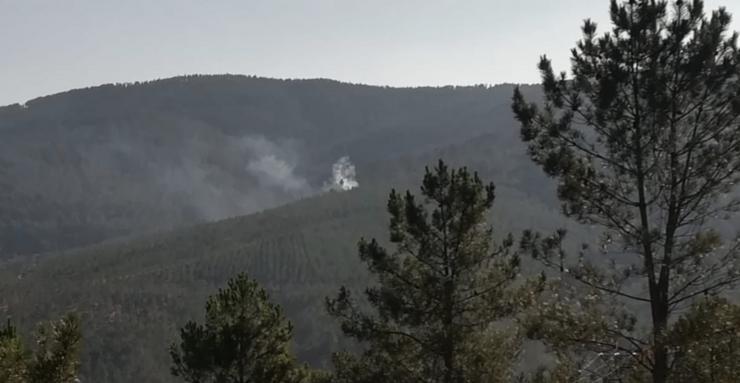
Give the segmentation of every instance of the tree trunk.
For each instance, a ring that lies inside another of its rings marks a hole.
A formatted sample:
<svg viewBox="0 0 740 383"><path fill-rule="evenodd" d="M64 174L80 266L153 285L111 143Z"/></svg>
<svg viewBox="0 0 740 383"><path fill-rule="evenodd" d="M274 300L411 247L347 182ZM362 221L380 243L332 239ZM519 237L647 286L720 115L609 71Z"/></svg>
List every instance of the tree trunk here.
<svg viewBox="0 0 740 383"><path fill-rule="evenodd" d="M657 324L654 317L654 329L653 333L654 339L654 364L652 372L653 383L666 383L668 378L668 372L669 368L668 363L668 350L664 340L666 323L666 318L656 318L663 322Z"/></svg>

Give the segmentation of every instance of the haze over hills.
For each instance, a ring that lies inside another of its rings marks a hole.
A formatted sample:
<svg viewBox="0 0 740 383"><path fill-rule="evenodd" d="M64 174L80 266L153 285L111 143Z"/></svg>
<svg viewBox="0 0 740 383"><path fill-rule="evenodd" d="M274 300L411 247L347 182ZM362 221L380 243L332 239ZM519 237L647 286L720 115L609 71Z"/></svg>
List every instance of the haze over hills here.
<svg viewBox="0 0 740 383"><path fill-rule="evenodd" d="M212 76L188 76L144 83L109 85L66 92L0 108L0 259L30 253L67 249L104 240L188 224L251 213L318 193L331 175L331 165L347 154L359 168L374 162L419 153L450 144L463 142L482 134L494 134L501 148L519 144L508 108L512 86L421 88L390 88L348 84L327 80L281 80L229 75Z"/></svg>
<svg viewBox="0 0 740 383"><path fill-rule="evenodd" d="M487 134L467 142L422 154L368 164L361 169L364 175L359 188L345 192L330 192L255 214L144 237L130 241L121 241L58 254L6 262L0 273L4 293L0 305L20 323L34 323L43 318L70 310L80 313L85 323L85 348L83 358L83 376L89 381L124 382L170 382L166 346L176 335L176 328L191 318L200 318L203 301L237 272L246 271L270 291L272 299L280 303L295 326L296 351L300 359L320 366L327 362L331 352L342 346L337 324L324 313L324 298L335 293L341 284L360 289L367 283L356 252L356 244L360 237L376 237L384 243L387 239L387 217L384 207L390 187L416 187L424 166L443 156L454 165L466 164L481 171L482 178L497 180L497 200L491 220L498 236L535 226L545 230L567 225L552 200L552 185L547 183L534 184L520 176L531 171L526 161L505 161L514 149L499 147L494 134Z"/></svg>
<svg viewBox="0 0 740 383"><path fill-rule="evenodd" d="M0 3L6 59L0 87L0 383L571 383L575 382L740 383L740 53L737 11L720 0L611 0L608 5L591 2L389 2L385 5L306 0L286 2L102 2L87 0L61 3L42 1ZM275 78L230 73L258 73Z"/></svg>
<svg viewBox="0 0 740 383"><path fill-rule="evenodd" d="M110 85L67 92L0 109L0 317L9 317L27 333L38 323L73 311L83 319L82 381L164 383L176 381L169 373L167 348L187 319L201 319L204 300L239 272L246 272L267 289L295 326L295 351L301 361L325 367L332 352L349 346L334 320L325 313L324 300L343 284L359 291L369 282L357 255L356 243L362 236L387 241L386 199L391 188L417 190L425 167L443 159L453 167L465 165L496 185L497 199L489 219L498 237L530 228L546 232L563 227L569 229L569 241L575 246L598 236L561 216L554 184L529 159L510 110L512 84L492 87L389 88L341 83L329 80L279 80L230 75L181 77L141 84ZM335 165L355 166L357 187L344 191L326 186L337 180L332 173ZM539 99L539 86L523 86L529 98ZM717 226L724 231L734 231L733 222Z"/></svg>
<svg viewBox="0 0 740 383"><path fill-rule="evenodd" d="M339 345L336 325L324 315L323 299L343 284L363 284L355 248L360 236L375 236L385 241L385 199L390 188L416 188L424 167L442 158L454 165L467 165L499 186L495 221L500 231L562 226L551 183L527 161L508 107L513 86L424 88L388 88L346 84L328 80L278 80L239 76L188 76L140 84L110 85L67 92L0 109L0 159L2 178L0 237L4 261L0 267L0 314L27 326L70 309L81 314L85 325L84 376L87 381L126 382L170 382L166 347L183 321L199 316L204 298L237 272L246 271L265 285L296 326L296 350L301 359L320 366ZM359 188L347 192L325 191L333 163L345 155L356 165ZM173 228L257 212L261 213L169 231Z"/></svg>

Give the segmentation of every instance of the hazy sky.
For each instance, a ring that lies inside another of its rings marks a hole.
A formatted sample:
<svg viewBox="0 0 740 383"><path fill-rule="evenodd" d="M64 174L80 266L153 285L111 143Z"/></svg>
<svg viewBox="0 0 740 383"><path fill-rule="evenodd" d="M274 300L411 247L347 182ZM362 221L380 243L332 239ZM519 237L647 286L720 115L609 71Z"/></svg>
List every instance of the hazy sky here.
<svg viewBox="0 0 740 383"><path fill-rule="evenodd" d="M230 0L0 0L0 106L70 89L106 83L145 80L197 73L233 73L285 78L306 78L323 77L352 82L394 86L490 84L505 82L538 82L536 62L543 52L553 58L556 69L567 69L569 50L579 37L581 21L588 16L606 28L608 0ZM729 11L740 15L740 2L736 0L708 0L708 9L727 4Z"/></svg>

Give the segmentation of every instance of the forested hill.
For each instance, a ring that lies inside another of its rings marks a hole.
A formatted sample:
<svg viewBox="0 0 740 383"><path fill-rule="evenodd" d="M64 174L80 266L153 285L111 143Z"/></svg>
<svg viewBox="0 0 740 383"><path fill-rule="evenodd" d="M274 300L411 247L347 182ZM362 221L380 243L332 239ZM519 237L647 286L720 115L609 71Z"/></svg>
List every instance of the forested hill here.
<svg viewBox="0 0 740 383"><path fill-rule="evenodd" d="M177 336L177 328L190 319L201 319L204 300L238 272L246 272L268 289L273 300L281 305L295 327L295 349L300 359L320 366L342 343L337 323L325 313L324 298L335 293L342 284L361 290L367 283L355 247L360 237L377 237L382 243L388 240L385 206L390 187L417 189L426 165L434 165L438 158L444 158L453 166L467 165L480 172L482 179L496 182L497 199L491 218L497 237L526 228L546 230L567 226L554 199L554 186L527 160L519 145L503 145L497 134L489 133L464 142L414 155L407 154L395 159L377 161L359 167L360 188L344 192L328 192L260 213L138 238L130 241L118 241L64 253L8 261L0 267L0 318L10 314L16 323L29 327L38 322L72 310L83 318L83 381L119 383L128 382L175 382L169 373L167 347Z"/></svg>
<svg viewBox="0 0 740 383"><path fill-rule="evenodd" d="M356 242L362 235L387 239L385 201L390 188L417 188L425 167L442 158L453 166L468 166L496 184L498 198L493 219L498 233L532 227L545 230L566 225L558 210L553 184L528 159L510 110L512 87L385 88L318 80L278 80L238 76L190 76L138 84L104 86L74 91L0 108L0 304L0 317L10 317L27 331L38 322L71 311L81 315L84 331L82 363L84 381L117 382L169 382L167 347L186 320L200 318L204 299L237 273L245 271L266 286L294 324L298 358L321 365L340 344L336 323L325 316L323 299L343 284L364 284L356 253ZM333 163L347 155L356 166L359 187L349 191L325 191ZM526 92L537 93L538 87L524 87Z"/></svg>
<svg viewBox="0 0 740 383"><path fill-rule="evenodd" d="M521 148L510 112L511 85L487 87L391 88L348 84L327 80L279 80L241 76L223 75L219 76L191 76L134 84L108 85L62 93L0 108L0 259L32 253L61 250L123 236L255 212L320 192L330 175L332 162L347 154L357 166L361 185L365 165L467 141L482 134L495 135L493 148ZM536 86L525 90L537 93Z"/></svg>

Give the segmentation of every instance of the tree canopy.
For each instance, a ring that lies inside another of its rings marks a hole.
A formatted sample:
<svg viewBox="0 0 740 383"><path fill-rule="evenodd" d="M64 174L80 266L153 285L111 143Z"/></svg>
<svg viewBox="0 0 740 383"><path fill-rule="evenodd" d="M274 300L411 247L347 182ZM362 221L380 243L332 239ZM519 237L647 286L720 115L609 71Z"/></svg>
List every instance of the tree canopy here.
<svg viewBox="0 0 740 383"><path fill-rule="evenodd" d="M300 373L289 350L292 331L292 326L284 317L279 306L270 303L266 292L244 274L240 274L228 282L227 287L219 290L217 294L209 298L206 304L206 316L204 325L190 320L180 331L180 342L169 347L172 360L172 374L192 383L216 382L221 383L281 383L298 381Z"/></svg>
<svg viewBox="0 0 740 383"><path fill-rule="evenodd" d="M441 161L434 169L426 169L421 188L421 202L410 191L402 194L393 190L388 200L388 211L390 215L390 241L396 249L388 251L375 239L359 241L359 254L377 283L365 290L364 301L355 300L348 289L342 288L336 297L327 301L329 312L340 320L345 334L359 341L366 349L359 357L341 353L335 357L338 380L344 382L504 382L511 377L519 346L516 331L506 331L499 321L510 316L518 306L533 296L533 285L515 286L520 260L510 250L514 242L510 235L498 244L493 244L493 229L485 223L485 215L494 203L494 187L464 168L451 170ZM366 310L363 301L373 310Z"/></svg>
<svg viewBox="0 0 740 383"><path fill-rule="evenodd" d="M73 383L78 382L79 371L80 367L79 354L81 346L81 331L79 319L73 315L67 315L60 320L40 325L34 335L35 347L30 349L23 345L23 341L15 326L9 322L0 331L0 381L10 383Z"/></svg>

